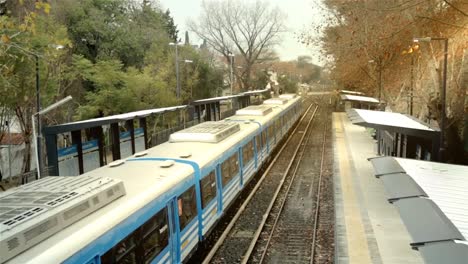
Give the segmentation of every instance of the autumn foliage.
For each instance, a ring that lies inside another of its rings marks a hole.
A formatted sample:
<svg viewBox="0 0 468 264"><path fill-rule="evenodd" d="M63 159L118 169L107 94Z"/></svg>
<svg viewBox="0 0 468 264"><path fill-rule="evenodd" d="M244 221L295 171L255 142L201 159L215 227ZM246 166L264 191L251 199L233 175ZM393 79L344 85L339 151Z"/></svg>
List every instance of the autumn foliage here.
<svg viewBox="0 0 468 264"><path fill-rule="evenodd" d="M466 1L454 0L430 0L384 1L378 0L360 1L338 0L323 0L322 8L329 12L323 17L328 23L317 26L301 35L301 41L311 45L322 45L332 77L340 88L363 91L372 96L378 97L378 88L382 86L382 98L392 110L406 113L410 112L410 98L413 93L413 114L422 120L436 124L441 120L441 102L440 97L443 78L442 73L444 58L444 48L443 41L435 41L415 44L412 39L416 37L449 38L448 55L447 100L446 106L447 120L447 144L450 152L454 154L451 159L456 162L463 162L463 144L467 142L463 135L467 129L464 124L467 117L467 89L468 71L466 51L468 44L468 5Z"/></svg>

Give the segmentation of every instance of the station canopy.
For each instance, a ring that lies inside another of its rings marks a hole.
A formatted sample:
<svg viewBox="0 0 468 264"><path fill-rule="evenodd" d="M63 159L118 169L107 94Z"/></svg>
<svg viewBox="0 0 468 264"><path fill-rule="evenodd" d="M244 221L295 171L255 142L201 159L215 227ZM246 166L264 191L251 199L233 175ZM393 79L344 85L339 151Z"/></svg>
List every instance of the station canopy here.
<svg viewBox="0 0 468 264"><path fill-rule="evenodd" d="M234 98L236 98L248 96L252 96L264 93L270 90L269 88L261 90L256 90L248 91L246 92L233 95L229 95L225 96L217 97L210 98L197 100L192 102L192 104L196 105L203 104L207 104L215 102L217 102L225 100L230 100Z"/></svg>
<svg viewBox="0 0 468 264"><path fill-rule="evenodd" d="M342 94L358 95L364 95L364 93L362 92L347 90L340 90L339 92Z"/></svg>
<svg viewBox="0 0 468 264"><path fill-rule="evenodd" d="M378 129L419 137L432 138L440 131L431 127L427 124L409 115L399 113L368 110L356 109L349 109L347 112L348 116L353 124Z"/></svg>
<svg viewBox="0 0 468 264"><path fill-rule="evenodd" d="M378 157L370 160L374 168L376 177L381 179L386 190L389 202L396 206L404 223L408 230L412 239L411 246L418 249L427 263L467 263L468 259L468 166L457 165L391 157Z"/></svg>
<svg viewBox="0 0 468 264"><path fill-rule="evenodd" d="M369 103L373 103L378 104L379 102L379 100L375 98L371 97L355 95L345 94L341 94L341 99L344 101L352 101Z"/></svg>
<svg viewBox="0 0 468 264"><path fill-rule="evenodd" d="M60 133L89 128L114 123L125 121L133 119L145 117L150 115L176 111L187 108L187 105L180 105L182 106L177 106L161 108L144 110L136 111L123 114L114 115L110 116L79 121L62 124L48 127L44 128L50 133Z"/></svg>
<svg viewBox="0 0 468 264"><path fill-rule="evenodd" d="M256 95L261 94L267 92L271 90L270 88L266 88L266 89L257 90L253 90L242 93L242 95Z"/></svg>

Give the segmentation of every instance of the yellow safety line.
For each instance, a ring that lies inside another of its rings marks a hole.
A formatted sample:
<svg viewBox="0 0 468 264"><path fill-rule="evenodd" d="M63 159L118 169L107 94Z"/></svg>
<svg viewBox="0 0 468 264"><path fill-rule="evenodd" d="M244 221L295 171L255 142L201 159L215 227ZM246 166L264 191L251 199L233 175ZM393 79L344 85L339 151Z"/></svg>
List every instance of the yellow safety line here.
<svg viewBox="0 0 468 264"><path fill-rule="evenodd" d="M337 148L341 188L343 200L343 206L345 221L347 241L347 247L349 263L360 263L358 264L372 263L370 255L364 227L360 212L360 207L354 189L352 176L351 172L352 168L345 138L342 116L334 119L336 140Z"/></svg>

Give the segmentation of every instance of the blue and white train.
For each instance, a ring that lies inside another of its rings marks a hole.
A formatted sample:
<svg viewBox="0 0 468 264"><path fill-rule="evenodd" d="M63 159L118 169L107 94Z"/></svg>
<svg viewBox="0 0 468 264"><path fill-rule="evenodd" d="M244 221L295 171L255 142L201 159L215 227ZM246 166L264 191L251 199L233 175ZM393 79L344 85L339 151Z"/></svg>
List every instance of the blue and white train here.
<svg viewBox="0 0 468 264"><path fill-rule="evenodd" d="M280 97L267 100L261 105L248 107L238 110L234 116L218 122L206 122L172 134L168 142L77 177L48 177L0 194L0 263L180 263L187 259L211 230L236 197L270 155L273 149L292 127L302 113L301 98L295 95L287 94Z"/></svg>

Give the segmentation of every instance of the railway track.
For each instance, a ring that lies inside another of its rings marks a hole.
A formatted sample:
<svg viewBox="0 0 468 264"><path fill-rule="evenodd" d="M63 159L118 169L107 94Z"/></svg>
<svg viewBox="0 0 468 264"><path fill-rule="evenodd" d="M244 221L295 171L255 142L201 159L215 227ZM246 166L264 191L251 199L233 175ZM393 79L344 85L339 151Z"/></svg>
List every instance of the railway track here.
<svg viewBox="0 0 468 264"><path fill-rule="evenodd" d="M314 132L310 131L304 141L303 148L297 158L297 162L282 187L277 197L271 202L272 208L263 224L257 230L258 235L252 241L241 263L315 263L315 256L318 238L319 216L321 198L322 182L327 154L326 150L329 131L329 122L324 108L318 118ZM310 163L314 163L312 167L318 169L310 172ZM321 134L317 129L322 128ZM321 149L320 154L315 151Z"/></svg>
<svg viewBox="0 0 468 264"><path fill-rule="evenodd" d="M273 206L272 200L276 200L283 186L288 179L292 171L297 170L298 156L304 154L304 140L309 137L310 128L315 118L319 107L315 106L312 110L312 104L306 111L303 117L265 172L258 181L256 185L240 207L228 225L202 263L241 263L249 259L244 257L251 254L254 244L252 241L256 241L261 233L259 227L264 225Z"/></svg>

